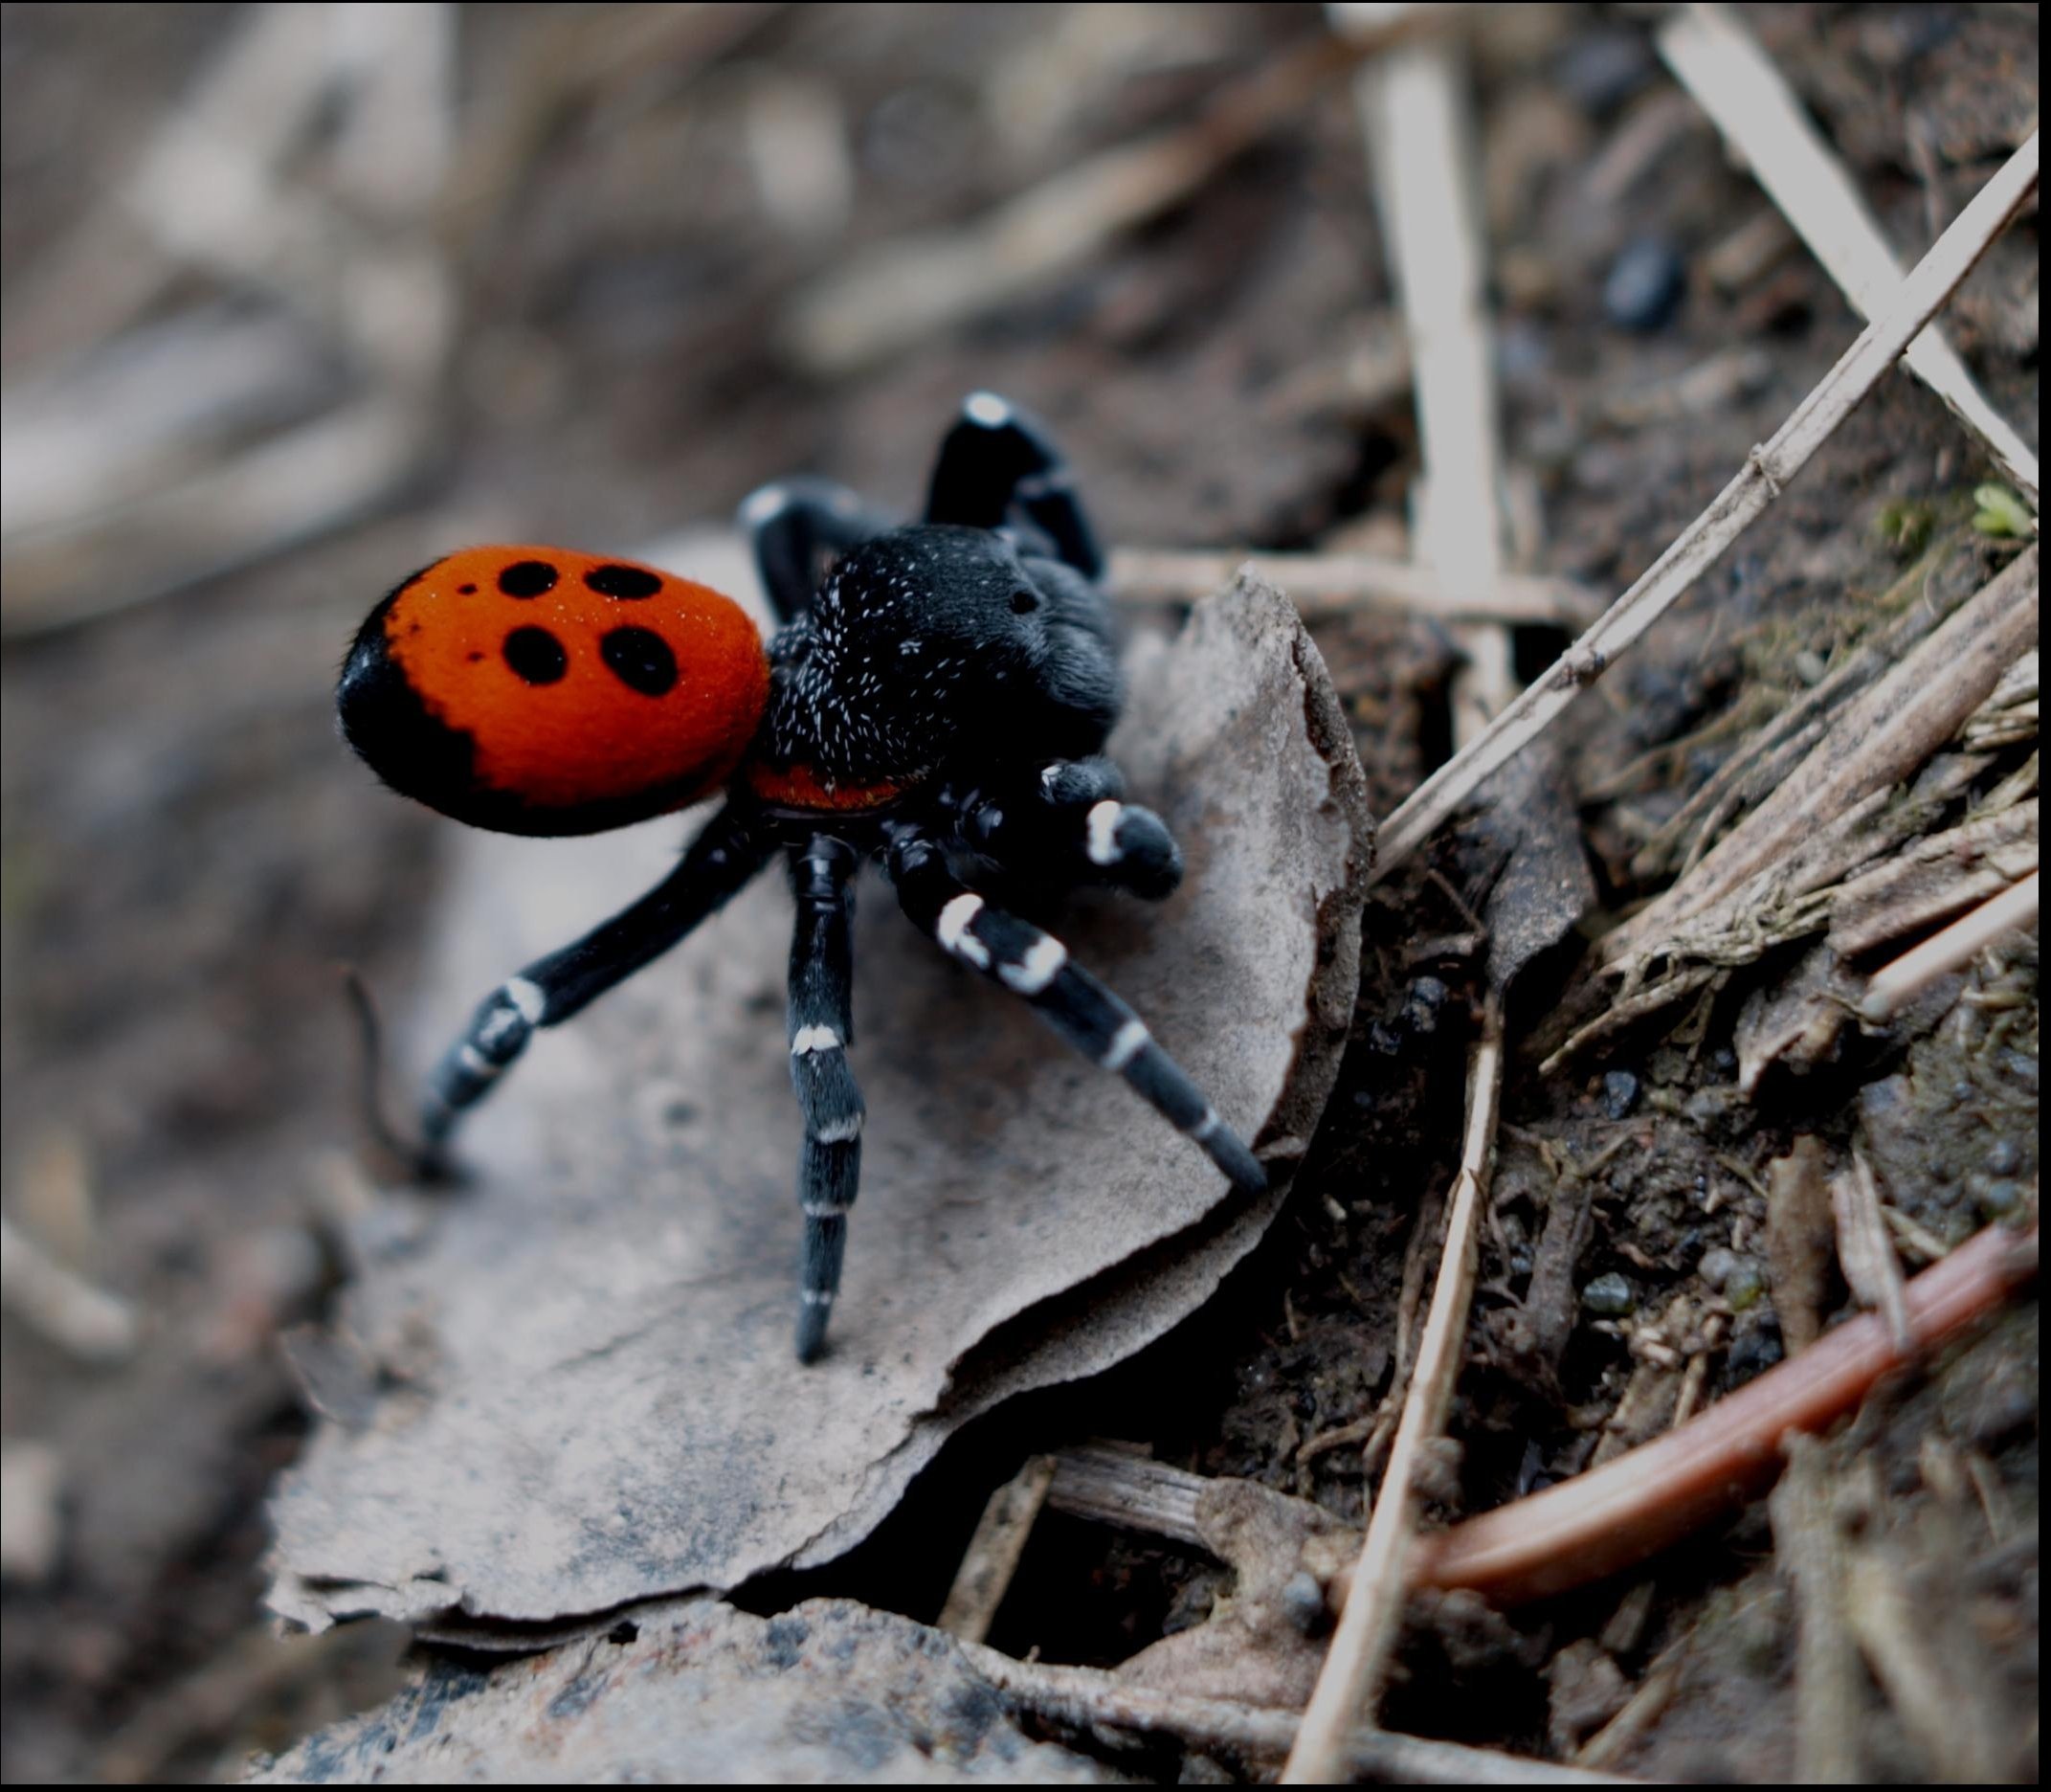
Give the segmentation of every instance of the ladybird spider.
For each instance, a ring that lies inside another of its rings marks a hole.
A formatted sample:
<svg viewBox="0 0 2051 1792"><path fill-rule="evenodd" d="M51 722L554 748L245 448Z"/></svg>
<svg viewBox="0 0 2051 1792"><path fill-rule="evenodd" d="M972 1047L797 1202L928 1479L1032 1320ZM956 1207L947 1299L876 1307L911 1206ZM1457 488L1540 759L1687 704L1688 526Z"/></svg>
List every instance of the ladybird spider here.
<svg viewBox="0 0 2051 1792"><path fill-rule="evenodd" d="M1038 423L994 394L976 392L942 442L923 523L895 528L841 485L805 478L761 487L739 511L781 626L766 648L741 608L704 586L630 563L540 548L470 549L436 563L395 589L364 624L344 667L337 700L346 739L387 784L456 818L501 831L555 836L596 832L681 807L725 788L727 798L658 886L576 942L529 965L489 996L432 1075L422 1109L429 1165L440 1164L459 1116L494 1086L538 1027L557 1025L674 946L784 851L798 907L787 988L791 1075L805 1123L796 1185L803 1222L796 1355L809 1362L822 1352L858 1179L864 1105L850 1068L853 881L864 859L880 862L907 917L955 958L1022 998L1067 1043L1126 1081L1245 1192L1265 1187L1262 1167L1123 999L1071 959L1062 942L985 899L972 881L1047 890L1098 882L1159 900L1180 881L1180 852L1157 815L1123 801L1123 775L1102 750L1122 701L1103 560L1061 458Z"/></svg>

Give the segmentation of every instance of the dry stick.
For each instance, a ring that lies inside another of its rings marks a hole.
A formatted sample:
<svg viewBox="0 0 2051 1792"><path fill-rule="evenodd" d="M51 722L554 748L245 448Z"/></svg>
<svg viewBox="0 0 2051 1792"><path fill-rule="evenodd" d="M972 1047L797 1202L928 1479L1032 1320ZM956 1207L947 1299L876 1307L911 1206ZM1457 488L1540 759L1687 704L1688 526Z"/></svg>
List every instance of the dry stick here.
<svg viewBox="0 0 2051 1792"><path fill-rule="evenodd" d="M1779 1442L1787 1432L1818 1430L1857 1403L1879 1378L1903 1361L1880 1314L1852 1319L1673 1431L1595 1469L1426 1539L1416 1567L1417 1585L1471 1588L1498 1605L1545 1598L1597 1580L1647 1558L1748 1498L1780 1469ZM1907 1285L1906 1301L1915 1348L1928 1352L1989 1311L2037 1275L2038 1233L2034 1224L2020 1235L1997 1225L1986 1229Z"/></svg>
<svg viewBox="0 0 2051 1792"><path fill-rule="evenodd" d="M1295 1713L1130 1685L1101 1669L1020 1662L982 1646L965 1646L962 1652L973 1668L1018 1706L1066 1725L1086 1729L1101 1725L1171 1736L1199 1748L1222 1750L1256 1759L1279 1758L1290 1749L1301 1728ZM1362 1727L1342 1738L1341 1775L1396 1783L1487 1785L1491 1784L1626 1785L1640 1781L1453 1743L1404 1736Z"/></svg>
<svg viewBox="0 0 2051 1792"><path fill-rule="evenodd" d="M1795 1668L1796 1782L1806 1784L1859 1783L1861 1779L1858 1738L1863 1720L1857 1648L1844 1625L1844 1558L1834 1497L1836 1490L1817 1440L1798 1435L1787 1440L1788 1469L1769 1500L1778 1571L1792 1583L1796 1610Z"/></svg>
<svg viewBox="0 0 2051 1792"><path fill-rule="evenodd" d="M1475 1589L1500 1607L1555 1596L1588 1585L1648 1558L1740 1504L1779 1473L1781 1441L1788 1433L1820 1431L1859 1403L1878 1379L1905 1360L1884 1317L1868 1312L1845 1323L1690 1421L1587 1473L1421 1539L1415 1580L1419 1587ZM2037 1275L2036 1226L2020 1233L1992 1225L1907 1284L1905 1292L1913 1350L1928 1352L1990 1313ZM1210 1548L1194 1522L1195 1505L1213 1482L1166 1466L1084 1450L1062 1458L1049 1504L1081 1516L1149 1531L1194 1547ZM1335 1576L1328 1594L1334 1606L1346 1607L1355 1569Z"/></svg>
<svg viewBox="0 0 2051 1792"><path fill-rule="evenodd" d="M1422 1297L1426 1261L1434 1242L1439 1242L1442 1256L1443 1204L1427 1200L1419 1206L1405 1254L1394 1328L1394 1362L1390 1384L1364 1443L1361 1460L1363 1476L1376 1473L1397 1424L1408 1391L1418 1333L1417 1318Z"/></svg>
<svg viewBox="0 0 2051 1792"><path fill-rule="evenodd" d="M983 1642L1010 1586L1037 1517L1045 1502L1058 1466L1051 1455L1030 1457L1017 1475L992 1492L967 1549L936 1626L969 1642Z"/></svg>
<svg viewBox="0 0 2051 1792"><path fill-rule="evenodd" d="M1674 74L1713 120L1732 147L1862 315L1871 316L1900 284L1902 269L1847 169L1820 137L1777 68L1739 20L1723 6L1695 4L1670 16L1658 33L1659 49ZM1976 434L2036 505L2039 489L2039 459L1978 390L1966 367L1937 327L1918 334L1904 356L1911 370Z"/></svg>
<svg viewBox="0 0 2051 1792"><path fill-rule="evenodd" d="M1363 609L1422 613L1457 622L1585 624L1600 614L1600 598L1593 589L1570 578L1505 572L1498 575L1491 590L1461 590L1429 565L1390 556L1355 552L1273 553L1150 549L1113 549L1109 578L1114 597L1126 603L1182 602L1225 586L1242 567L1286 590L1306 620Z"/></svg>
<svg viewBox="0 0 2051 1792"><path fill-rule="evenodd" d="M1854 1145L1852 1171L1833 1178L1831 1189L1840 1267L1850 1289L1862 1304L1881 1314L1898 1355L1907 1355L1913 1345L1902 1271L1884 1221L1877 1179L1863 1153Z"/></svg>
<svg viewBox="0 0 2051 1792"><path fill-rule="evenodd" d="M1717 842L1674 886L1602 940L1599 961L1612 966L1659 949L1679 925L1705 912L1767 871L1791 894L1821 888L1844 876L1843 845L1826 831L1848 819L1862 803L1880 798L1956 735L2038 635L2040 550L2034 543L1881 679L1844 707L1824 736L1737 829Z"/></svg>
<svg viewBox="0 0 2051 1792"><path fill-rule="evenodd" d="M1412 494L1416 553L1455 593L1481 594L1494 591L1505 560L1502 519L1503 459L1498 440L1498 412L1485 312L1483 232L1464 172L1475 158L1461 41L1443 36L1393 49L1360 72L1356 92L1377 205L1401 299L1404 325L1411 349L1422 466ZM1452 693L1456 740L1461 744L1515 695L1509 638L1498 625L1456 626L1465 663L1456 672ZM1345 34L1382 26L1406 9L1389 6L1333 6L1332 22Z"/></svg>
<svg viewBox="0 0 2051 1792"><path fill-rule="evenodd" d="M0 1308L81 1363L111 1364L127 1358L136 1347L142 1327L132 1304L96 1286L59 1261L35 1239L0 1215Z"/></svg>
<svg viewBox="0 0 2051 1792"><path fill-rule="evenodd" d="M1038 283L1086 260L1108 239L1191 195L1227 163L1270 132L1296 120L1318 88L1390 39L1386 34L1371 42L1342 43L1316 37L1220 93L1195 123L1105 151L1059 173L978 218L881 244L800 293L780 325L786 347L804 368L818 375L848 374L1032 290Z"/></svg>
<svg viewBox="0 0 2051 1792"><path fill-rule="evenodd" d="M1597 1770L1616 1760L1663 1714L1678 1685L1682 1664L1694 1633L1690 1631L1658 1657L1623 1708L1574 1753L1573 1765L1582 1770Z"/></svg>
<svg viewBox="0 0 2051 1792"><path fill-rule="evenodd" d="M1849 882L1833 894L1828 943L1840 961L1848 961L1885 943L1955 918L2037 873L2040 851L2040 800L2033 796L1999 812L1979 815L1958 826L1916 841L1883 865Z"/></svg>
<svg viewBox="0 0 2051 1792"><path fill-rule="evenodd" d="M1460 45L1441 39L1399 47L1361 73L1357 89L1377 194L1397 273L1413 356L1424 471L1416 534L1419 555L1458 591L1492 592L1503 569L1502 457L1483 296L1484 249L1480 219L1464 177L1475 146L1464 101L1466 76ZM1468 1120L1432 1305L1352 1584L1355 1592L1334 1634L1282 1781L1322 1783L1339 1776L1349 1730L1371 1718L1408 1586L1416 1519L1413 1488L1421 1455L1441 1433L1460 1362L1478 1257L1479 1214L1493 1153L1504 1064L1504 990L1490 987L1469 1068ZM1453 690L1455 739L1464 747L1515 694L1509 637L1499 623L1457 628L1466 661ZM1367 17L1360 8L1333 7L1334 23L1350 30Z"/></svg>
<svg viewBox="0 0 2051 1792"><path fill-rule="evenodd" d="M1372 881L1383 880L1403 863L1461 807L1480 784L1527 746L1695 582L1766 508L1880 379L1957 286L2037 185L2040 157L2040 136L2035 132L1971 202L1852 347L1767 444L1753 450L1742 471L1667 550L1552 667L1500 716L1484 734L1456 755L1404 802L1383 825Z"/></svg>
<svg viewBox="0 0 2051 1792"><path fill-rule="evenodd" d="M1460 1362L1476 1257L1477 1222L1494 1134L1505 1048L1501 995L1491 991L1485 1001L1481 1035L1469 1063L1470 1102L1462 1155L1448 1217L1447 1242L1411 1387L1348 1599L1282 1781L1294 1784L1337 1781L1346 1765L1347 1744L1380 1674L1409 1587L1417 1542L1413 1526L1413 1487L1420 1456L1440 1430Z"/></svg>
<svg viewBox="0 0 2051 1792"><path fill-rule="evenodd" d="M1084 1448L1061 1452L1046 1501L1051 1508L1088 1520L1139 1530L1207 1550L1211 1547L1196 1520L1197 1499L1212 1485L1208 1478L1161 1463L1111 1449Z"/></svg>
<svg viewBox="0 0 2051 1792"><path fill-rule="evenodd" d="M1846 1549L1845 1622L1914 1748L1929 1765L1931 1779L1939 1782L1991 1784L2003 1778L1995 1761L1995 1727L1984 1706L1982 1690L1973 1680L1957 1674L1942 1630L1913 1595L1884 1544Z"/></svg>
<svg viewBox="0 0 2051 1792"><path fill-rule="evenodd" d="M1994 898L1874 974L1860 1009L1862 1019L1877 1024L1890 1019L1908 1000L1941 977L1970 962L1978 953L2011 932L2034 926L2039 913L2040 873L2033 871L2026 879Z"/></svg>
<svg viewBox="0 0 2051 1792"><path fill-rule="evenodd" d="M1973 594L1962 590L1953 598L1946 590L1933 599L1931 576L1938 555L1933 551L1917 562L1893 587L1889 596L1914 583L1919 589L1896 618L1748 738L1632 859L1633 874L1648 881L1663 868L1673 848L1691 835L1683 859L1683 872L1694 867L1736 807L1776 788L1795 763L1819 740L1845 698L1865 687L1887 671Z"/></svg>

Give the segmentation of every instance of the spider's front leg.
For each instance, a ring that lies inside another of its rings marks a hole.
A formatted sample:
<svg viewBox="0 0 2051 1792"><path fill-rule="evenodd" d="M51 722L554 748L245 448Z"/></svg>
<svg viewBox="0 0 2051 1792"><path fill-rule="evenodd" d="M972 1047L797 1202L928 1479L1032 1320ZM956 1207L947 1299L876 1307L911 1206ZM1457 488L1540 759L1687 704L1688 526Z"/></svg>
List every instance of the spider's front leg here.
<svg viewBox="0 0 2051 1792"><path fill-rule="evenodd" d="M852 881L860 861L846 843L822 834L790 858L797 915L790 966L787 1019L791 1080L806 1122L796 1183L803 1225L796 1350L800 1361L811 1362L822 1352L833 1302L840 1283L849 1210L858 1197L864 1106L845 1055L852 1041Z"/></svg>
<svg viewBox="0 0 2051 1792"><path fill-rule="evenodd" d="M1129 1006L1093 975L1073 962L1061 941L992 906L948 872L940 842L922 825L905 823L893 828L885 863L907 917L960 961L1024 998L1059 1038L1102 1067L1119 1074L1142 1098L1201 1148L1242 1193L1258 1193L1266 1188L1265 1173L1245 1143L1224 1124L1196 1085L1155 1041Z"/></svg>
<svg viewBox="0 0 2051 1792"><path fill-rule="evenodd" d="M943 441L929 488L925 521L930 524L952 524L995 530L1005 525L1014 507L1052 542L1059 559L1093 582L1102 579L1105 566L1092 527L1073 489L1073 479L1063 457L1038 420L995 393L977 392L964 401L961 416Z"/></svg>
<svg viewBox="0 0 2051 1792"><path fill-rule="evenodd" d="M1181 855L1165 823L1151 810L1123 802L1124 774L1108 757L1052 761L1036 771L1016 773L971 792L959 804L957 826L962 844L1025 880L1049 879L1065 885L1081 883L1109 884L1149 900L1161 900L1177 888L1183 870Z"/></svg>
<svg viewBox="0 0 2051 1792"><path fill-rule="evenodd" d="M563 1021L676 944L747 884L761 867L772 842L759 835L747 816L729 806L720 811L692 842L677 869L637 902L572 944L525 967L483 1000L463 1036L446 1053L431 1076L423 1103L422 1123L428 1150L427 1171L445 1169L443 1151L461 1114L489 1092L525 1047L534 1030Z"/></svg>

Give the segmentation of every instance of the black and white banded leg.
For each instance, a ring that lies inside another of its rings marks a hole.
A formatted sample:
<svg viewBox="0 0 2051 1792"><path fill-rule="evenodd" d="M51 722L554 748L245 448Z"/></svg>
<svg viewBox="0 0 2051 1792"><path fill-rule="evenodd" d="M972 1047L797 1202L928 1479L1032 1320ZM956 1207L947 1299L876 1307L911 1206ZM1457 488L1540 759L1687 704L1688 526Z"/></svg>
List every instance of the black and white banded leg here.
<svg viewBox="0 0 2051 1792"><path fill-rule="evenodd" d="M430 1170L435 1167L460 1115L489 1092L525 1047L535 1029L560 1023L672 947L747 884L763 865L772 842L757 837L747 819L730 808L721 810L690 844L677 869L637 902L570 945L526 966L483 1000L462 1037L448 1050L430 1078L421 1111Z"/></svg>
<svg viewBox="0 0 2051 1792"><path fill-rule="evenodd" d="M797 911L787 989L791 1078L805 1120L796 1184L803 1226L795 1353L803 1363L820 1355L841 1274L849 1213L858 1191L864 1105L845 1055L852 1040L852 881L860 862L850 846L822 835L790 857Z"/></svg>
<svg viewBox="0 0 2051 1792"><path fill-rule="evenodd" d="M1266 1188L1265 1173L1249 1149L1221 1120L1203 1093L1157 1042L1129 1006L1093 975L1073 962L1061 941L994 907L950 875L937 840L922 827L905 823L894 830L885 862L906 916L958 960L1027 1000L1038 1017L1071 1046L1126 1082L1144 1100L1199 1146L1241 1191L1255 1194Z"/></svg>
<svg viewBox="0 0 2051 1792"><path fill-rule="evenodd" d="M738 521L749 537L764 588L780 621L787 622L809 608L823 573L824 561L892 526L887 519L870 509L848 486L814 477L794 477L761 486L739 506Z"/></svg>
<svg viewBox="0 0 2051 1792"><path fill-rule="evenodd" d="M1148 900L1161 900L1178 887L1183 868L1180 852L1165 823L1151 810L1123 802L1124 775L1112 760L1101 755L1082 759L1054 761L1030 773L998 782L969 796L959 809L962 843L1022 877L1052 875L1063 884L1101 883L1119 886Z"/></svg>
<svg viewBox="0 0 2051 1792"><path fill-rule="evenodd" d="M1014 507L1053 543L1059 558L1092 581L1102 578L1105 565L1092 527L1075 493L1069 468L1041 423L995 393L977 392L964 401L962 415L944 439L930 485L925 519L928 524L956 524L994 530L1003 526Z"/></svg>

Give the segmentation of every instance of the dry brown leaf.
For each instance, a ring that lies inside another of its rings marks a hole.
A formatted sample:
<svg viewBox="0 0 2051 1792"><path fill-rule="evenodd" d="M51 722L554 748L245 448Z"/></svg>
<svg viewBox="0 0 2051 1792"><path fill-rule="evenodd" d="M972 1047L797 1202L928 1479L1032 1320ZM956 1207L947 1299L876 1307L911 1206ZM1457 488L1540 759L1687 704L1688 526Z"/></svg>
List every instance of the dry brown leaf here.
<svg viewBox="0 0 2051 1792"><path fill-rule="evenodd" d="M387 1386L365 1425L324 1427L277 1500L276 1609L312 1626L354 1614L537 1622L832 1558L867 1534L955 1428L1011 1393L1095 1372L1148 1343L1202 1302L1260 1235L1281 1198L1228 1201L1222 1177L1114 1080L1065 1052L1028 1011L937 954L871 881L857 928L855 1066L868 1100L864 1179L829 1358L804 1369L791 1353L798 1226L791 1191L798 1130L781 1021L791 903L768 877L673 954L533 1049L469 1139L476 1185L405 1227L375 1217L351 1237L361 1278L344 1311ZM1237 1128L1284 1171L1323 1109L1350 1019L1371 827L1349 732L1317 654L1281 593L1245 579L1198 610L1177 642L1140 641L1119 750L1138 796L1158 807L1183 841L1190 872L1178 895L1155 910L1111 896L1078 899L1060 924L1076 953L1128 997ZM560 843L466 835L425 995L422 1060L509 969L559 943L661 875L678 828ZM693 575L718 579L731 570L702 549Z"/></svg>
<svg viewBox="0 0 2051 1792"><path fill-rule="evenodd" d="M663 1605L486 1675L448 1662L432 1665L421 1681L377 1711L332 1725L277 1759L255 1761L243 1783L945 1783L985 1779L1013 1783L1103 1783L1121 1778L1091 1759L1055 1744L1027 1740L989 1684L941 1632L844 1601L811 1601L769 1620L735 1610L712 1599L693 1599Z"/></svg>
<svg viewBox="0 0 2051 1792"><path fill-rule="evenodd" d="M1819 1139L1806 1134L1795 1137L1788 1154L1770 1163L1767 1246L1772 1291L1787 1351L1792 1355L1813 1344L1821 1333L1825 1300L1835 1252L1835 1222L1830 1195L1828 1151Z"/></svg>

